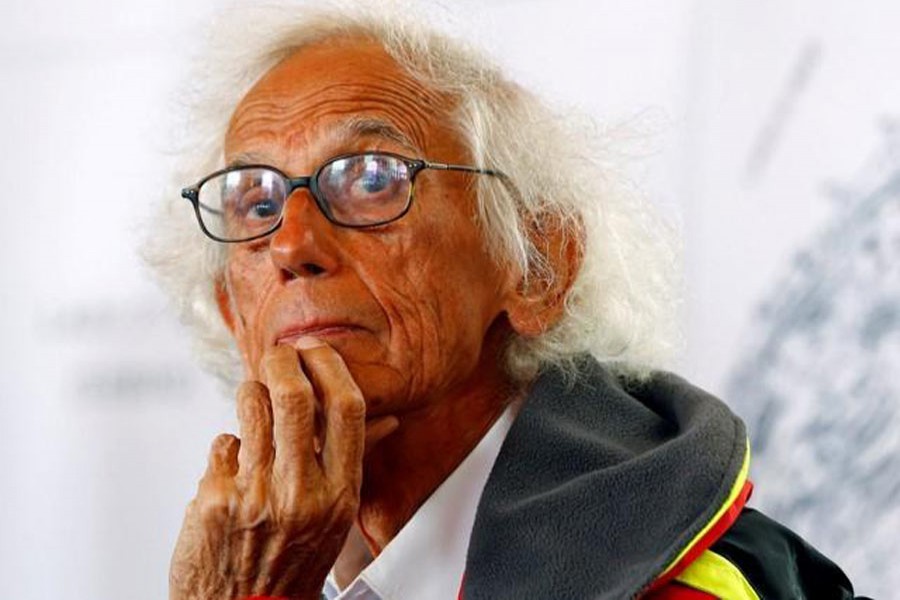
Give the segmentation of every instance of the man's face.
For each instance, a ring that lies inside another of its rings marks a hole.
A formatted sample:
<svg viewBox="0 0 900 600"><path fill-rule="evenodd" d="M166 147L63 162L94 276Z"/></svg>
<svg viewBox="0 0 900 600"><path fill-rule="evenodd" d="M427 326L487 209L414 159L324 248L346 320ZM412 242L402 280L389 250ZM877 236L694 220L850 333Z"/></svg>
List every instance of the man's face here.
<svg viewBox="0 0 900 600"><path fill-rule="evenodd" d="M248 377L259 379L258 364L266 348L311 334L337 348L366 397L369 414L399 413L501 380L498 355L509 328L501 315L515 287L515 274L499 269L489 257L473 217L472 174L427 170L417 176L412 207L401 220L371 229L357 230L339 227L326 220L305 188L295 192L287 203L282 227L268 238L229 246L226 286L233 303L225 312L242 351ZM305 48L271 70L242 100L232 118L225 145L226 161L270 164L291 176L309 175L326 160L340 154L376 150L449 163L470 163L457 135L447 126L448 100L416 83L378 46L365 41L343 40Z"/></svg>

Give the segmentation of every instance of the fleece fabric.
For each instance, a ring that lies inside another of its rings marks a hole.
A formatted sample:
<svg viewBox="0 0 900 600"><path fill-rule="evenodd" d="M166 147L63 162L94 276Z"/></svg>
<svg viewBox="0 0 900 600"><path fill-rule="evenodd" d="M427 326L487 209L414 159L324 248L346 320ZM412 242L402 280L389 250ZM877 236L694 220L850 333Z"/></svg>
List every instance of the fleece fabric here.
<svg viewBox="0 0 900 600"><path fill-rule="evenodd" d="M592 358L579 363L579 376L571 383L558 371L544 372L534 384L506 438L481 497L470 542L462 597L466 600L534 599L538 598L619 599L636 597L669 565L711 519L726 500L740 472L748 448L744 424L720 401L672 374L659 373L637 384L616 376Z"/></svg>

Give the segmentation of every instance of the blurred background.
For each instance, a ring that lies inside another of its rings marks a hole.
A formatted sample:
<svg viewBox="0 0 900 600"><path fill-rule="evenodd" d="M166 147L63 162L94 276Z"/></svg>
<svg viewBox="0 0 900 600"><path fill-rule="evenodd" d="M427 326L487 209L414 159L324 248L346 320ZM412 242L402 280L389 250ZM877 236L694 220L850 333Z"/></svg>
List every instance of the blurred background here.
<svg viewBox="0 0 900 600"><path fill-rule="evenodd" d="M442 3L515 77L558 105L587 111L604 126L624 128L623 153L634 181L683 231L685 238L687 348L674 368L724 399L748 421L754 441L754 504L785 521L845 568L861 594L888 599L900 585L900 377L900 76L900 4L891 0L848 1L782 0L719 2L712 0L468 0ZM0 308L0 595L19 598L166 598L167 565L184 509L204 468L207 445L217 432L236 429L231 399L193 363L189 339L137 257L136 244L169 170L175 106L193 43L217 1L5 0L0 8L0 152Z"/></svg>

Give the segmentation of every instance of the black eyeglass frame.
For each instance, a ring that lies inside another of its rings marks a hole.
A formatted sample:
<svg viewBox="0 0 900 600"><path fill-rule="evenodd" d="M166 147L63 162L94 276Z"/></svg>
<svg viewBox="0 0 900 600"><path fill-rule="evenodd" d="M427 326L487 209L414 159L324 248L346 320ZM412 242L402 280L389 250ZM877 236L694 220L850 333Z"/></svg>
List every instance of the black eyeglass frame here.
<svg viewBox="0 0 900 600"><path fill-rule="evenodd" d="M234 166L218 170L206 176L194 185L182 189L181 196L191 202L199 225L204 234L215 241L223 243L241 243L255 240L268 236L281 227L284 219L284 208L275 224L264 232L250 237L235 240L220 238L208 230L201 217L199 195L201 187L210 180L231 172L253 169L265 169L280 175L286 184L285 202L298 189L305 188L309 190L319 209L329 222L337 226L354 229L362 229L378 227L397 221L408 213L413 202L415 177L421 172L429 169L436 170L465 172L499 177L505 184L509 184L509 178L499 170L436 162L423 159L413 159L390 152L368 151L342 154L328 159L310 175L292 178L273 166L262 164L253 164ZM337 161L361 156L384 156L398 159L405 164L409 172L409 192L404 209L396 216L380 222L361 224L349 224L336 220L332 214L318 187L318 177L324 169ZM204 209L213 212L221 212L211 208L204 205Z"/></svg>

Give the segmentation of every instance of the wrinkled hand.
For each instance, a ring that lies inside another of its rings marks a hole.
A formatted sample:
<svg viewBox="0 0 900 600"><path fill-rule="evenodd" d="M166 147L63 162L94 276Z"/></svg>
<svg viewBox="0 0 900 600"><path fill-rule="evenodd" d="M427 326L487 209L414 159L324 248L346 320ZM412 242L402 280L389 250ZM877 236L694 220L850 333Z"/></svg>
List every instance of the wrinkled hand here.
<svg viewBox="0 0 900 600"><path fill-rule="evenodd" d="M237 392L241 439L226 433L213 440L206 472L199 485L197 495L188 507L170 568L170 600L224 600L260 595L318 599L326 577L342 547L358 511L363 456L367 440L364 399L340 356L325 344L298 350L308 377L300 367L297 350L283 345L272 349L264 356L260 370L267 385L246 381ZM397 427L393 417L369 424L368 442L376 441Z"/></svg>

